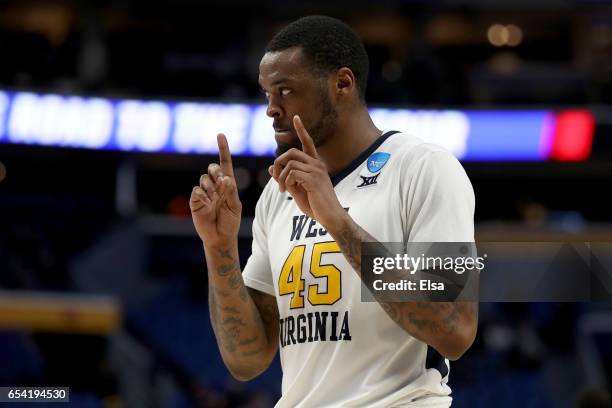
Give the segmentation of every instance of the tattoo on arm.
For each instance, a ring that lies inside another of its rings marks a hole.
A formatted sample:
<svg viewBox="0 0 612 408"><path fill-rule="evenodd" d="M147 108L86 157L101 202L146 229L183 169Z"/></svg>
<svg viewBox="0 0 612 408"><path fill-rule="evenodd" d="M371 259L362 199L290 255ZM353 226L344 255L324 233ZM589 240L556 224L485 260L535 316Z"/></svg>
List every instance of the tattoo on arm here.
<svg viewBox="0 0 612 408"><path fill-rule="evenodd" d="M413 336L423 341L430 339L435 336L444 335L450 335L456 332L459 325L466 320L477 321L478 308L476 302L388 302L378 301L386 313L401 327ZM363 242L377 242L377 240L355 223L351 222L349 226L338 232L334 237L346 259L361 278L361 246Z"/></svg>
<svg viewBox="0 0 612 408"><path fill-rule="evenodd" d="M233 258L230 254L230 251L226 249L220 248L217 251L218 255L222 258L233 260Z"/></svg>
<svg viewBox="0 0 612 408"><path fill-rule="evenodd" d="M238 262L237 261L233 261L232 263L220 265L217 269L217 274L220 276L226 276L233 272L237 272L240 273L240 266Z"/></svg>
<svg viewBox="0 0 612 408"><path fill-rule="evenodd" d="M279 316L276 301L274 297L246 287L242 285L243 289L240 293L241 299L244 293L244 299L252 298L251 320L257 327L256 333L263 334L252 334L253 330L246 332L247 323L242 316L238 316L239 310L233 306L225 307L221 309L228 314L219 326L220 331L219 342L226 352L233 354L238 353L245 358L260 358L267 356L272 359L278 347L278 322ZM241 336L243 332L245 336Z"/></svg>
<svg viewBox="0 0 612 408"><path fill-rule="evenodd" d="M241 284L244 286L244 284L241 276L240 273L234 273L233 275L229 277L229 284L230 288L234 289L238 288Z"/></svg>
<svg viewBox="0 0 612 408"><path fill-rule="evenodd" d="M355 223L351 223L350 226L340 231L336 240L347 260L359 275L361 274L361 242L374 242L375 240L364 230Z"/></svg>
<svg viewBox="0 0 612 408"><path fill-rule="evenodd" d="M456 302L427 302L420 301L416 302L379 302L388 315L401 327L414 337L429 344L432 338L441 336L446 337L454 334L458 332L466 321L477 322L478 310L477 302L458 301Z"/></svg>
<svg viewBox="0 0 612 408"><path fill-rule="evenodd" d="M246 302L248 298L248 294L246 285L244 283L240 286L239 295L240 297L243 302Z"/></svg>
<svg viewBox="0 0 612 408"><path fill-rule="evenodd" d="M212 325L218 341L219 346L223 354L235 362L239 356L255 358L259 356L259 349L264 350L267 344L266 333L264 328L255 303L250 301L249 295L243 280L239 261L236 252L230 248L219 248L210 252L210 258L207 258L209 268L215 275L209 274L209 307ZM240 367L255 366L255 360L240 359Z"/></svg>
<svg viewBox="0 0 612 408"><path fill-rule="evenodd" d="M247 288L243 279L237 252L235 247L209 249L206 254L209 273L209 307L212 326L223 358L227 365L233 372L248 376L261 372L272 360L278 348L278 334L279 316L276 304L276 299L272 296Z"/></svg>

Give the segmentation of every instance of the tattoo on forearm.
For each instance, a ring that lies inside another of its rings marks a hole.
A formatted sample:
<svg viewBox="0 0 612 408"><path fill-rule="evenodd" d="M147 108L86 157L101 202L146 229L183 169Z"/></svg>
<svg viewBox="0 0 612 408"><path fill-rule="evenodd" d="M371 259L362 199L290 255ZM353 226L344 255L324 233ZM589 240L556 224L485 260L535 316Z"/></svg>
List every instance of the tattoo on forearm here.
<svg viewBox="0 0 612 408"><path fill-rule="evenodd" d="M229 296L230 296L230 292L213 286L211 285L212 286L212 290L214 293L215 299L218 298L225 298Z"/></svg>
<svg viewBox="0 0 612 408"><path fill-rule="evenodd" d="M217 254L224 259L228 259L232 261L231 263L227 264L220 265L217 269L217 274L224 277L229 275L229 280L228 282L231 289L239 289L239 296L242 301L245 302L247 301L248 295L246 288L242 279L240 265L238 261L233 258L230 254L228 250L218 249Z"/></svg>
<svg viewBox="0 0 612 408"><path fill-rule="evenodd" d="M360 274L361 262L361 242L370 242L373 238L365 231L355 224L354 224L349 227L341 231L336 239L336 240L347 260L359 275Z"/></svg>
<svg viewBox="0 0 612 408"><path fill-rule="evenodd" d="M238 262L234 261L233 263L220 265L217 269L217 272L219 276L226 276L233 272L237 271L240 272L240 266Z"/></svg>
<svg viewBox="0 0 612 408"><path fill-rule="evenodd" d="M230 251L225 249L220 248L217 250L217 254L222 258L233 260L233 258L230 254Z"/></svg>
<svg viewBox="0 0 612 408"><path fill-rule="evenodd" d="M425 341L432 336L439 335L451 335L457 331L459 325L464 318L475 318L477 311L476 305L472 302L400 302L388 303L380 302L382 307L393 320L412 335L420 340Z"/></svg>
<svg viewBox="0 0 612 408"><path fill-rule="evenodd" d="M231 276L230 277L228 282L230 287L230 288L235 289L239 287L243 282L242 282L242 278L240 273L236 273Z"/></svg>
<svg viewBox="0 0 612 408"><path fill-rule="evenodd" d="M209 307L211 322L214 329L216 326L217 320L217 316L216 297L215 292L210 287L209 292Z"/></svg>
<svg viewBox="0 0 612 408"><path fill-rule="evenodd" d="M240 297L243 302L246 302L248 298L248 294L247 289L243 281L242 284L240 287L239 295Z"/></svg>
<svg viewBox="0 0 612 408"><path fill-rule="evenodd" d="M245 369L256 368L260 366L260 360L269 349L271 342L278 343L278 312L275 298L256 291L250 291L245 285L242 277L240 265L236 253L229 249L216 249L208 260L209 270L213 273L209 274L209 304L211 321L220 348L224 356L232 365Z"/></svg>
<svg viewBox="0 0 612 408"><path fill-rule="evenodd" d="M477 304L473 302L388 302L378 301L386 313L402 328L415 337L423 341L436 335L449 335L454 333L462 320L467 319L477 319ZM361 278L361 246L363 242L376 242L378 241L354 222L334 236L346 259Z"/></svg>

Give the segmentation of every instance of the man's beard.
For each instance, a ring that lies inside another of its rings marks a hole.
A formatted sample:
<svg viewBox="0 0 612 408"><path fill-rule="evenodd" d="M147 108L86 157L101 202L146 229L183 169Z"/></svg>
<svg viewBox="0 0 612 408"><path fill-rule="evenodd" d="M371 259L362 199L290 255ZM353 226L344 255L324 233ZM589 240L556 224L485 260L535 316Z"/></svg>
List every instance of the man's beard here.
<svg viewBox="0 0 612 408"><path fill-rule="evenodd" d="M322 96L320 103L321 109L321 116L318 122L309 129L307 127L307 132L311 137L315 146L318 147L331 137L335 129L337 120L337 112L332 104L326 89L323 89ZM302 150L302 145L295 130L292 125L291 133L295 136L291 143L277 143L276 158L292 148L297 148L298 150Z"/></svg>

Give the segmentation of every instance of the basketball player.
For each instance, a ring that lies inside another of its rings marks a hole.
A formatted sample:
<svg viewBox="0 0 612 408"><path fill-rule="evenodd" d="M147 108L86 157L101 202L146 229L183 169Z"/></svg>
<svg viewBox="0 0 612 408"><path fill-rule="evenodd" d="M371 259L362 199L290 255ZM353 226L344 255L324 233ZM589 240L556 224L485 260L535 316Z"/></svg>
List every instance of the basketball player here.
<svg viewBox="0 0 612 408"><path fill-rule="evenodd" d="M259 80L268 102L267 114L273 119L278 155L269 170L272 177L265 187L254 212L252 253L244 269L240 270L237 241L241 210L227 140L223 134L218 135L220 164L210 164L190 198L193 221L204 246L209 278L209 304L212 324L224 362L235 378L248 381L265 371L279 350L283 369L282 396L276 407L447 407L451 404L448 360L458 359L474 342L477 324L477 308L473 302L361 302L360 260L361 242L473 242L474 195L470 182L458 161L444 149L400 132L379 130L371 121L364 99L369 62L363 45L351 29L339 20L321 16L300 18L279 32L270 42L260 63Z"/></svg>

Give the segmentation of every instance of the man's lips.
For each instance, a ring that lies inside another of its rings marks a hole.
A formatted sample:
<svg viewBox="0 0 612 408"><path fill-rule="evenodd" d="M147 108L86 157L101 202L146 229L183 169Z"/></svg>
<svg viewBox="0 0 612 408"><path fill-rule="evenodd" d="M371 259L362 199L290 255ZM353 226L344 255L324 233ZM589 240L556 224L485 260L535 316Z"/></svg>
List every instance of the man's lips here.
<svg viewBox="0 0 612 408"><path fill-rule="evenodd" d="M282 129L278 128L280 129L275 129L275 136L278 142L279 141L288 141L292 139L293 139L293 132L289 129Z"/></svg>
<svg viewBox="0 0 612 408"><path fill-rule="evenodd" d="M284 144L289 144L293 142L294 138L293 134L290 129L284 129L278 128L276 129L275 130L275 139L277 143Z"/></svg>

